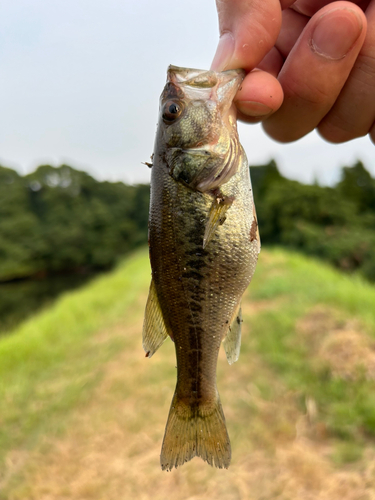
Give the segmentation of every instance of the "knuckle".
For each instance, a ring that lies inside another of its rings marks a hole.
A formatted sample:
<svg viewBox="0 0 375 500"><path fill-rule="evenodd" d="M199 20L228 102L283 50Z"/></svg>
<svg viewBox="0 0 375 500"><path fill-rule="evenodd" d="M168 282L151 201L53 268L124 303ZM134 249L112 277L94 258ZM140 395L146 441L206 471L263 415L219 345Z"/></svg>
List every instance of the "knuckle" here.
<svg viewBox="0 0 375 500"><path fill-rule="evenodd" d="M343 120L339 120L335 123L331 120L327 119L322 121L318 126L317 129L320 135L326 140L333 143L341 143L349 141L366 135L368 131L359 130L354 127L353 124L348 124Z"/></svg>
<svg viewBox="0 0 375 500"><path fill-rule="evenodd" d="M362 55L358 57L358 58L350 75L349 82L350 80L350 86L354 88L357 95L364 96L369 96L373 98L375 91L375 58L370 55Z"/></svg>
<svg viewBox="0 0 375 500"><path fill-rule="evenodd" d="M276 113L272 115L263 121L262 124L264 131L273 139L281 143L287 143L292 142L299 139L311 131L314 128L304 129L301 133L301 127L296 127L294 121L291 123L286 120L283 112L280 116L277 111Z"/></svg>
<svg viewBox="0 0 375 500"><path fill-rule="evenodd" d="M375 55L369 54L361 54L358 58L356 65L357 68L363 76L364 81L369 81L374 87L375 73Z"/></svg>
<svg viewBox="0 0 375 500"><path fill-rule="evenodd" d="M326 106L330 102L332 98L328 89L326 89L321 85L316 85L312 82L298 78L294 78L289 76L287 81L283 83L284 92L288 99L289 100L293 100L301 105L306 104L310 106L317 107Z"/></svg>

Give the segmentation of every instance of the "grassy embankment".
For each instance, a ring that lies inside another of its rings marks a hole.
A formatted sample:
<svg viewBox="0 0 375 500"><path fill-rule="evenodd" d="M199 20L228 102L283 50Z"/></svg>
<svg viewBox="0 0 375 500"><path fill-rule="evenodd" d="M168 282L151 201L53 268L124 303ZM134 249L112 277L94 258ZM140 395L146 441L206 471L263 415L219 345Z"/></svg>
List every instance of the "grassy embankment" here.
<svg viewBox="0 0 375 500"><path fill-rule="evenodd" d="M175 383L175 366L172 342L168 341L150 361L144 358L140 342L143 312L150 276L146 250L136 253L111 274L61 298L54 306L26 322L11 335L0 340L0 500L94 499L220 499L371 499L375 492L375 288L356 278L349 278L315 261L279 250L263 250L256 274L243 302L243 340L240 360L230 368L221 352L218 369L218 384L232 442L233 460L229 471L213 470L198 459L169 474L160 472L158 457L169 406Z"/></svg>

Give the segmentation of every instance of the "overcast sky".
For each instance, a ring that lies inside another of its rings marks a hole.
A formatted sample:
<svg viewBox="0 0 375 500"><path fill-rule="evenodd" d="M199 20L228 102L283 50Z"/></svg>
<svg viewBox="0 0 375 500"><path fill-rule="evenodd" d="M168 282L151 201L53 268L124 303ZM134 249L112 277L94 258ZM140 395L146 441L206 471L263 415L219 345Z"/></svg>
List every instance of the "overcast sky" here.
<svg viewBox="0 0 375 500"><path fill-rule="evenodd" d="M24 173L31 171L39 164L48 163L56 166L64 162L76 168L86 170L97 178L130 182L149 182L150 170L140 162L148 160L152 152L158 111L158 99L165 82L167 65L171 64L200 68L209 68L218 40L218 27L214 0L49 0L10 0L0 2L0 163ZM367 137L341 145L331 145L314 133L293 144L279 144L268 138L259 125L240 125L240 137L251 164L260 164L275 158L284 175L310 183L316 178L322 183L331 183L339 177L339 166L351 164L361 158L369 170L375 175L375 147Z"/></svg>

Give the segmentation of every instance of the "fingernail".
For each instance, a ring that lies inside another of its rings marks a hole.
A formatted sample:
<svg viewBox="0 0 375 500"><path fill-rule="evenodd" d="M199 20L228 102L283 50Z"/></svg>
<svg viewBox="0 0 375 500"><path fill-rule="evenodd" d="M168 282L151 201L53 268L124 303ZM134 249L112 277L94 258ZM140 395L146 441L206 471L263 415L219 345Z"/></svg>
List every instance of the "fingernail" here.
<svg viewBox="0 0 375 500"><path fill-rule="evenodd" d="M346 56L359 37L363 27L362 20L356 12L350 9L337 9L322 15L312 34L311 45L312 50L320 55L333 60L339 60Z"/></svg>
<svg viewBox="0 0 375 500"><path fill-rule="evenodd" d="M224 71L228 65L233 54L234 50L235 42L234 44L234 39L231 33L225 32L220 38L216 52L211 66L211 70L218 71Z"/></svg>
<svg viewBox="0 0 375 500"><path fill-rule="evenodd" d="M267 115L273 111L272 109L264 104L258 102L252 101L236 101L236 105L237 107L243 114L254 117L263 116Z"/></svg>

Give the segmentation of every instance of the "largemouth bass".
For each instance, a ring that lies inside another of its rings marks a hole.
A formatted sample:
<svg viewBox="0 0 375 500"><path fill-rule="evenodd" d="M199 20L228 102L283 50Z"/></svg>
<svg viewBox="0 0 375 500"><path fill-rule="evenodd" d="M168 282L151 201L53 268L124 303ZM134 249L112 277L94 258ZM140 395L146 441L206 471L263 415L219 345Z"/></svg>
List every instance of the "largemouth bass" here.
<svg viewBox="0 0 375 500"><path fill-rule="evenodd" d="M177 383L168 418L161 454L161 466L163 470L170 470L197 456L219 468L228 468L231 458L231 448L216 383L216 370L218 354L222 341L230 364L238 359L240 347L241 319L240 300L254 273L260 247L260 243L247 159L238 138L235 107L232 101L244 77L242 70L232 70L221 73L169 66L167 82L160 99L160 112L153 158L149 223L149 239L152 279L146 308L143 332L143 346L148 357L152 356L169 335L174 342L177 360Z"/></svg>

